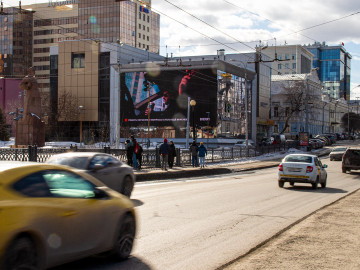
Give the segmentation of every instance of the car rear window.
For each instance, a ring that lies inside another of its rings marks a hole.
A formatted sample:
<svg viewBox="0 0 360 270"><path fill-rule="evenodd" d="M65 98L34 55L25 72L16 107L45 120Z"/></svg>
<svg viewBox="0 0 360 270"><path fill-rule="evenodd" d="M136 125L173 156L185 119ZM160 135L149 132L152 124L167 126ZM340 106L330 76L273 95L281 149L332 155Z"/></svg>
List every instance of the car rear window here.
<svg viewBox="0 0 360 270"><path fill-rule="evenodd" d="M285 162L295 162L308 163L312 163L312 157L306 156L287 156L289 157L285 157Z"/></svg>
<svg viewBox="0 0 360 270"><path fill-rule="evenodd" d="M346 148L336 148L331 151L334 152L346 151Z"/></svg>
<svg viewBox="0 0 360 270"><path fill-rule="evenodd" d="M360 156L360 150L349 150L348 149L347 154L349 153L355 156Z"/></svg>

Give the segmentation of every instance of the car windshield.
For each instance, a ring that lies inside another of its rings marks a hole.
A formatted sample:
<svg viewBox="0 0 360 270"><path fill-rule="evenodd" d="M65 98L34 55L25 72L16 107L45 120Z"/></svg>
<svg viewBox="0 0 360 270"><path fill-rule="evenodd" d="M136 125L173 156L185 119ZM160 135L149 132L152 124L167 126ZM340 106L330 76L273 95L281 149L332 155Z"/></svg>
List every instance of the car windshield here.
<svg viewBox="0 0 360 270"><path fill-rule="evenodd" d="M297 162L308 163L312 163L312 157L308 156L289 156L285 157L285 162Z"/></svg>
<svg viewBox="0 0 360 270"><path fill-rule="evenodd" d="M346 151L346 148L336 148L331 151L333 152L339 152L342 151L340 152Z"/></svg>
<svg viewBox="0 0 360 270"><path fill-rule="evenodd" d="M88 161L88 157L53 157L46 163L54 164L65 165L79 169L86 169L87 167Z"/></svg>

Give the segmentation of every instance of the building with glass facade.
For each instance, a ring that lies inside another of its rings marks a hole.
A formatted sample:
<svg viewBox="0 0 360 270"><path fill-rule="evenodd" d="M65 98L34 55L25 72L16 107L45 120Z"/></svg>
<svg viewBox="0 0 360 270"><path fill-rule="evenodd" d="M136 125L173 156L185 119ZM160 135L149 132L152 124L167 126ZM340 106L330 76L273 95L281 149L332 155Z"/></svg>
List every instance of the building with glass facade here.
<svg viewBox="0 0 360 270"><path fill-rule="evenodd" d="M314 56L313 63L313 68L317 68L318 75L324 87L324 92L328 93L329 97L336 99L343 98L346 100L350 100L350 83L351 61L352 57L345 49L343 45L331 46L326 45L325 42L321 43L318 42L313 45L305 46Z"/></svg>
<svg viewBox="0 0 360 270"><path fill-rule="evenodd" d="M21 10L17 8L4 8L4 13L0 15L0 75L10 77L26 75L29 67L34 66L40 89L44 96L50 91L50 57L49 50L59 42L69 40L82 40L87 39L110 43L119 41L124 44L136 47L149 52L159 53L160 33L160 15L150 10L151 0L138 1L92 0L73 0L61 1L49 0L49 2L22 6Z"/></svg>
<svg viewBox="0 0 360 270"><path fill-rule="evenodd" d="M33 38L33 12L17 9L19 8L7 8L0 15L0 76L10 78L22 78L28 71L32 64L32 54L33 46L32 42Z"/></svg>

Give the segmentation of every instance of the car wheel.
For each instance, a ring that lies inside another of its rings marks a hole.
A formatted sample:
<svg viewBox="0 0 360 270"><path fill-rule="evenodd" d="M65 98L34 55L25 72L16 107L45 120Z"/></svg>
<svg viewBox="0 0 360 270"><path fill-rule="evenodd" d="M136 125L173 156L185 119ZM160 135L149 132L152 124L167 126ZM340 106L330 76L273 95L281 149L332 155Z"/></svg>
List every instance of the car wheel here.
<svg viewBox="0 0 360 270"><path fill-rule="evenodd" d="M317 189L319 181L319 177L318 176L315 182L316 183L312 183L312 187L313 189Z"/></svg>
<svg viewBox="0 0 360 270"><path fill-rule="evenodd" d="M346 173L346 168L342 168L342 173Z"/></svg>
<svg viewBox="0 0 360 270"><path fill-rule="evenodd" d="M125 175L123 182L122 191L121 193L130 198L133 188L133 183L132 179L128 174L126 177Z"/></svg>
<svg viewBox="0 0 360 270"><path fill-rule="evenodd" d="M129 215L126 215L120 227L119 232L116 239L115 240L115 245L112 251L112 255L115 259L119 260L123 260L127 259L130 255L133 247L135 236L136 227L135 220L133 216L128 214Z"/></svg>
<svg viewBox="0 0 360 270"><path fill-rule="evenodd" d="M4 259L4 268L0 269L9 270L16 269L23 270L38 269L38 259L35 246L31 240L27 237L23 237L17 239L11 244L6 253Z"/></svg>
<svg viewBox="0 0 360 270"><path fill-rule="evenodd" d="M293 186L296 184L294 182L290 182L290 185Z"/></svg>
<svg viewBox="0 0 360 270"><path fill-rule="evenodd" d="M333 158L330 157L330 161L333 161Z"/></svg>
<svg viewBox="0 0 360 270"><path fill-rule="evenodd" d="M321 187L324 188L326 188L327 182L327 175L323 183L321 183Z"/></svg>
<svg viewBox="0 0 360 270"><path fill-rule="evenodd" d="M283 188L284 186L284 182L282 181L278 181L278 184L280 188Z"/></svg>

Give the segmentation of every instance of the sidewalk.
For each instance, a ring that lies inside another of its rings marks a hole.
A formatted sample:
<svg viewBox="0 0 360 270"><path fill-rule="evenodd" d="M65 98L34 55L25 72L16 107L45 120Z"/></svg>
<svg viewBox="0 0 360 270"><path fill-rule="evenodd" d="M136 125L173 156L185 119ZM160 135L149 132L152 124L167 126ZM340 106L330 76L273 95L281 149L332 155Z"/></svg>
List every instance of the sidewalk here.
<svg viewBox="0 0 360 270"><path fill-rule="evenodd" d="M263 245L256 248L251 252L229 263L225 266L218 269L235 270L281 270L324 269L360 269L359 251L360 249L360 189L350 194L302 219L293 225L274 236Z"/></svg>
<svg viewBox="0 0 360 270"><path fill-rule="evenodd" d="M205 168L200 168L198 167L194 168L190 166L182 167L174 167L165 171L161 170L160 168L144 169L140 171L135 171L136 179L137 182L149 181L154 180L161 180L177 178L196 177L210 175L224 174L228 173L253 170L274 167L278 166L281 160L285 155L289 154L289 152L280 152L274 155L266 155L253 158L237 160L211 164L212 163L207 163ZM332 147L328 148L327 147L316 151L313 154L320 156L328 155Z"/></svg>

